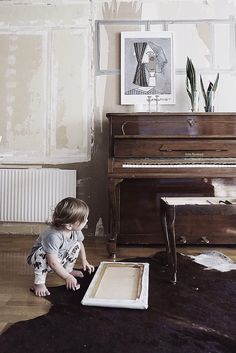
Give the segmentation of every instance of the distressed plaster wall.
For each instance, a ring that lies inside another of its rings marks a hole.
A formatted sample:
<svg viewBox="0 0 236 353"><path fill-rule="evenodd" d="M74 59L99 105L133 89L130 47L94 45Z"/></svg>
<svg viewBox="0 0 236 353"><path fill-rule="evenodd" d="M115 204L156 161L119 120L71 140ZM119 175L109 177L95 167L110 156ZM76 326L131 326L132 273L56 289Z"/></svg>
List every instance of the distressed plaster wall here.
<svg viewBox="0 0 236 353"><path fill-rule="evenodd" d="M0 159L1 167L26 164L74 169L78 170L78 196L88 202L91 210L87 231L91 234L98 234L98 225L102 222L107 233L108 209L106 174L108 151L108 127L106 112L133 112L135 106L120 106L120 51L119 40L121 31L135 31L145 30L142 24L128 22L145 20L154 21L200 21L208 19L228 19L236 15L236 1L228 0L145 0L141 1L63 0L53 1L26 0L22 1L0 1L0 135L4 135L0 147L0 154L12 154L12 158ZM176 96L176 105L160 106L162 111L186 111L190 109L188 97L186 93L184 69L186 52L195 61L197 69L202 67L205 80L214 80L217 71L221 72L217 97L217 111L236 111L236 100L235 51L228 48L235 45L235 37L223 27L216 27L214 32L217 38L215 51L217 62L211 63L212 37L211 27L206 21L181 27L174 22L167 28L176 34L175 50L177 67L175 76ZM0 232L14 233L21 232L38 232L42 226L35 225L0 224ZM96 21L106 21L100 28L100 49L97 45ZM161 24L151 24L149 29L155 31L163 29ZM100 68L97 67L97 56L100 52ZM180 39L186 34L186 41Z"/></svg>

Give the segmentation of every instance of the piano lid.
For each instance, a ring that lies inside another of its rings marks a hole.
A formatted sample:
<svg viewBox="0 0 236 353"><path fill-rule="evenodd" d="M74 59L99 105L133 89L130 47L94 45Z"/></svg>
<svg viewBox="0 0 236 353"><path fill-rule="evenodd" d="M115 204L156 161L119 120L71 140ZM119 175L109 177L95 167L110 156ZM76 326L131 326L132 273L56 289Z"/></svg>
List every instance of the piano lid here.
<svg viewBox="0 0 236 353"><path fill-rule="evenodd" d="M199 136L225 136L232 137L236 136L236 113L149 113L133 113L129 114L121 113L108 113L107 116L109 120L110 128L110 133L113 138L115 135L124 136L132 135L147 136Z"/></svg>

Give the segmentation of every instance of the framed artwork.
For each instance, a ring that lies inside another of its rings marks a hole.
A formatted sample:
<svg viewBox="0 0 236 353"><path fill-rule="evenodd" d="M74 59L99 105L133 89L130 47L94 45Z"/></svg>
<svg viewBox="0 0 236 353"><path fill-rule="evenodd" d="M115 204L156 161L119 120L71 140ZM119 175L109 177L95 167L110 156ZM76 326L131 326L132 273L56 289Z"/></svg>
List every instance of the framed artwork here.
<svg viewBox="0 0 236 353"><path fill-rule="evenodd" d="M121 32L121 104L143 104L148 103L151 97L158 100L158 104L175 104L174 79L174 72L175 74L174 63L173 32L166 31L154 32Z"/></svg>
<svg viewBox="0 0 236 353"><path fill-rule="evenodd" d="M149 263L111 262L102 261L100 264L81 302L83 305L108 307L138 309L148 309L148 296L149 274Z"/></svg>

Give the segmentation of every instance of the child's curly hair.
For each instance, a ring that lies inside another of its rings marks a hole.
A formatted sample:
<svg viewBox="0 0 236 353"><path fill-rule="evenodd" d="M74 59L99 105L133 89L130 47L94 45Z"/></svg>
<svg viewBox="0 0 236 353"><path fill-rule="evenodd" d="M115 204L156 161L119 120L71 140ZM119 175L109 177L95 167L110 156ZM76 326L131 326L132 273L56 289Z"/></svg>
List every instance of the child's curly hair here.
<svg viewBox="0 0 236 353"><path fill-rule="evenodd" d="M80 221L78 222L83 223L85 221L88 216L89 212L89 208L87 204L83 201L79 199L71 197L67 197L59 202L55 208L52 216L52 220L50 223L50 225L56 228L64 228L66 224L75 224L73 223Z"/></svg>

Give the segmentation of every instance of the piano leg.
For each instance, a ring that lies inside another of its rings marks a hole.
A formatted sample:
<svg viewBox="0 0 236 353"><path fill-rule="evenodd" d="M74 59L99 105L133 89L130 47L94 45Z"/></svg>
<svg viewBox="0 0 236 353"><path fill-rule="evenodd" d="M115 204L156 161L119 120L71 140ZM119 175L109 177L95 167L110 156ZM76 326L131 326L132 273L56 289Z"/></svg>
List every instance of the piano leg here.
<svg viewBox="0 0 236 353"><path fill-rule="evenodd" d="M168 205L161 199L160 209L161 215L161 222L163 233L165 240L168 263L168 264L171 270L171 282L172 284L176 284L177 278L177 259L176 250L175 229L175 218L176 214L175 210L175 206L172 206Z"/></svg>
<svg viewBox="0 0 236 353"><path fill-rule="evenodd" d="M109 194L110 203L111 211L110 209L111 215L111 232L110 237L107 244L107 249L110 256L114 261L116 259L117 241L117 237L120 227L119 215L120 203L120 183L124 180L122 179L110 178L108 182Z"/></svg>

